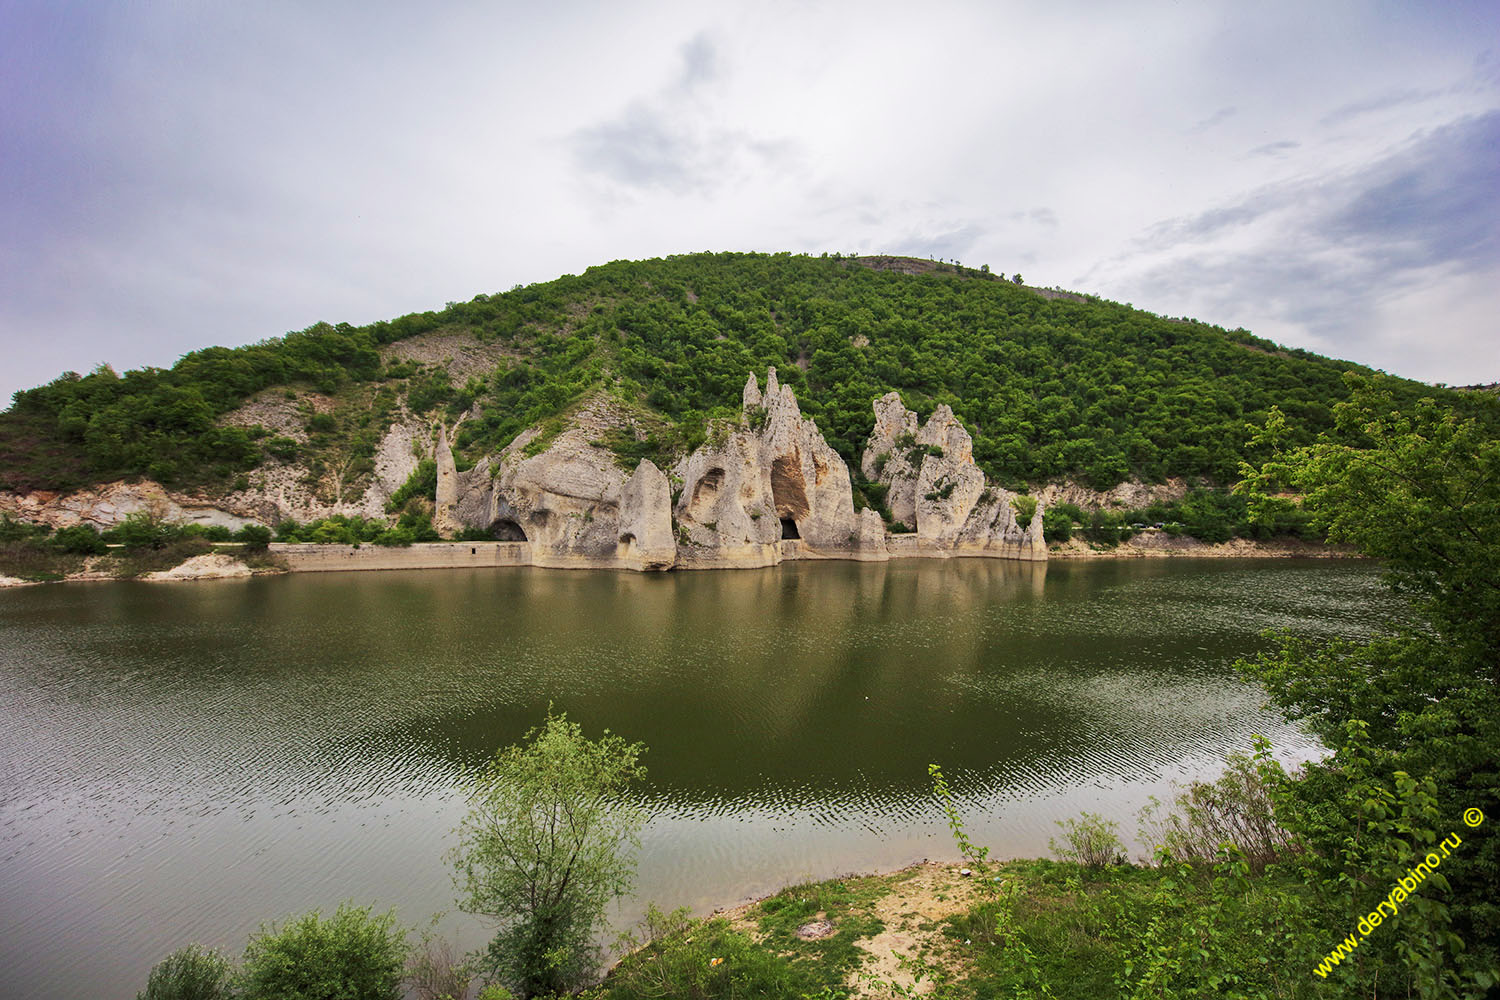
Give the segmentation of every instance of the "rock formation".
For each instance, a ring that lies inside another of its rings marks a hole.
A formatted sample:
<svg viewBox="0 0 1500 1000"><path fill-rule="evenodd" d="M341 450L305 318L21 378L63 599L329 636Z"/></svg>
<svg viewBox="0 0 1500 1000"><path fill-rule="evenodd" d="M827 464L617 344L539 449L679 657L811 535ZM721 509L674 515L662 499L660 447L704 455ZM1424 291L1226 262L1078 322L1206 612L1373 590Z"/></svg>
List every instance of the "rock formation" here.
<svg viewBox="0 0 1500 1000"><path fill-rule="evenodd" d="M1011 492L987 484L982 471L973 463L972 438L946 404L939 405L925 424L919 424L915 413L907 409L894 391L874 402L876 421L860 464L867 478L888 486L887 502L893 519L915 530L913 538L899 542L902 553L938 555L984 555L1027 560L1047 559L1042 533L1043 511L1039 505L1026 529L1019 528Z"/></svg>
<svg viewBox="0 0 1500 1000"><path fill-rule="evenodd" d="M530 543L511 564L644 570L768 566L789 559L885 560L894 556L980 556L1028 560L1047 559L1040 507L1027 528L1018 527L1012 494L989 484L973 460L971 436L945 404L923 424L894 391L874 401L875 424L861 462L865 477L886 485L891 515L911 531L891 535L875 510L855 510L849 468L770 368L763 388L752 373L744 386L739 420L712 425L707 442L674 465L671 476L644 459L628 475L602 440L622 431L645 439L631 411L602 392L546 430L538 426L520 434L503 451L460 473L450 443L450 427L439 425L430 451L437 467L433 525L445 537L476 530L495 539ZM274 472L294 473L291 463L256 473L262 485L199 506L149 483L119 484L71 496L0 494L0 511L60 526L81 521L107 527L144 508L167 519L243 525L247 514L268 522L352 512L375 516L433 441L422 423L408 414L390 426L380 446L373 481L360 500L314 508L303 483L268 482Z"/></svg>
<svg viewBox="0 0 1500 1000"><path fill-rule="evenodd" d="M434 458L436 466L436 487L434 503L433 526L438 533L446 537L456 534L462 529L456 515L459 492L456 462L449 443L446 426L439 422L437 440L434 450Z"/></svg>
<svg viewBox="0 0 1500 1000"><path fill-rule="evenodd" d="M708 441L678 466L684 484L674 512L684 541L683 565L771 565L785 558L884 558L884 527L855 515L848 467L811 420L803 417L792 389L779 383L775 369L770 368L763 395L753 373L743 389L739 426L718 425Z"/></svg>
<svg viewBox="0 0 1500 1000"><path fill-rule="evenodd" d="M486 459L454 477L455 489L451 502L445 501L443 479L445 440L440 438L437 508L450 511L454 525L486 531L499 540L529 541L532 563L539 566L621 568L648 570L670 569L676 562L676 543L671 526L670 486L664 474L651 462L643 460L628 478L617 464L613 452L592 442L601 431L615 426L608 400L600 396L575 415L572 424L538 450L540 432L534 428L517 437L492 464Z"/></svg>

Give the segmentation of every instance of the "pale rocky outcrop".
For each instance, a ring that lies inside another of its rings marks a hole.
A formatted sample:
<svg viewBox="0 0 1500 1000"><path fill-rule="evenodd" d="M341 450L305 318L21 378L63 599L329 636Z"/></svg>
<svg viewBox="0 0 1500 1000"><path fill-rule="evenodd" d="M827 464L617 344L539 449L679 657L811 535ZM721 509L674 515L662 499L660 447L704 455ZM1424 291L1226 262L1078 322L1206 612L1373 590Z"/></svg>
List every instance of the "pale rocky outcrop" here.
<svg viewBox="0 0 1500 1000"><path fill-rule="evenodd" d="M650 459L643 459L621 489L617 559L627 566L645 571L670 569L675 565L677 549L671 518L671 487L667 477Z"/></svg>
<svg viewBox="0 0 1500 1000"><path fill-rule="evenodd" d="M153 582L160 582L247 577L253 575L252 570L243 563L231 556L219 553L212 553L192 557L171 569L144 574L140 579Z"/></svg>
<svg viewBox="0 0 1500 1000"><path fill-rule="evenodd" d="M434 502L433 527L441 535L447 537L459 533L462 529L456 515L459 493L459 484L455 458L448 440L446 427L440 423L434 450L434 458L436 466L436 486Z"/></svg>
<svg viewBox="0 0 1500 1000"><path fill-rule="evenodd" d="M915 526L915 494L917 470L920 460L913 464L916 435L919 428L916 414L905 407L898 392L891 391L874 402L875 424L862 457L861 469L866 480L888 486L887 507L894 521L911 528Z"/></svg>
<svg viewBox="0 0 1500 1000"><path fill-rule="evenodd" d="M497 539L530 542L531 563L538 566L658 569L670 569L676 563L676 542L671 529L670 485L656 465L644 460L628 478L609 450L593 442L602 433L621 425L608 398L598 397L585 406L539 453L527 455L539 433L535 428L517 437L493 463L484 459L466 473L454 473L452 493L444 490L440 456L438 507L450 532L464 527L487 531Z"/></svg>
<svg viewBox="0 0 1500 1000"><path fill-rule="evenodd" d="M136 483L117 482L69 493L50 491L34 491L22 494L0 492L0 512L19 520L43 524L53 529L88 523L102 531L115 526L135 514L144 514L172 523L220 525L236 530L255 519L226 510L216 501L192 497L169 491L153 481L144 480Z"/></svg>
<svg viewBox="0 0 1500 1000"><path fill-rule="evenodd" d="M483 557L493 564L646 570L773 565L787 559L883 560L896 556L981 556L1029 560L1046 559L1040 508L1028 529L1018 527L1011 494L989 485L973 461L972 438L946 404L921 423L894 392L874 402L876 422L861 464L867 476L887 485L891 513L915 532L890 536L877 512L854 509L850 470L771 368L763 389L753 374L743 387L740 419L712 427L709 441L674 466L670 477L650 461L641 461L628 476L602 441L617 431L645 437L630 410L602 392L545 431L537 426L519 435L505 450L460 473L450 442L454 427L432 426L408 414L391 424L378 447L374 479L358 502L318 504L305 482L306 470L293 463L256 470L251 489L213 500L180 497L150 483L114 485L63 497L56 494L0 495L0 512L57 526L87 521L105 529L139 509L169 520L238 526L252 520L273 524L288 515L302 520L337 514L383 516L385 502L429 453L437 464L433 525L445 536L480 530L496 540L530 543L518 549L502 546ZM673 483L682 484L674 508Z"/></svg>
<svg viewBox="0 0 1500 1000"><path fill-rule="evenodd" d="M1028 560L1044 560L1048 553L1042 535L1043 508L1039 505L1027 529L1018 527L1011 492L990 485L973 461L972 438L947 404L940 404L925 423L919 424L915 413L906 408L897 393L889 393L875 402L876 421L860 464L868 477L888 486L887 503L893 518L915 529L915 537L902 538L897 548L902 554L979 555Z"/></svg>
<svg viewBox="0 0 1500 1000"><path fill-rule="evenodd" d="M711 440L692 454L680 468L684 487L674 512L688 547L683 554L683 565L770 565L786 557L782 540L796 540L792 550L799 558L851 558L863 551L868 558L883 550L883 531L877 535L867 521L856 517L848 468L811 419L804 418L791 388L780 384L775 369L770 368L763 394L753 373L743 389L740 425L716 428Z"/></svg>

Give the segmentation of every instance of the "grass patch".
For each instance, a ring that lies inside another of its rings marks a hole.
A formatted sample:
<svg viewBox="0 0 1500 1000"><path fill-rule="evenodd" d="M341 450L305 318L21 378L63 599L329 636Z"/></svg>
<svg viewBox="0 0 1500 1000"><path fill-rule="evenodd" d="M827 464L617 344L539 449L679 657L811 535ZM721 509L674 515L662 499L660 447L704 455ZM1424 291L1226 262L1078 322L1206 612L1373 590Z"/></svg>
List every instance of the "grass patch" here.
<svg viewBox="0 0 1500 1000"><path fill-rule="evenodd" d="M531 439L521 451L524 458L535 457L548 449L565 428L565 422L562 416L551 418L544 422L536 436Z"/></svg>
<svg viewBox="0 0 1500 1000"><path fill-rule="evenodd" d="M873 914L874 903L890 891L891 879L874 876L804 884L787 888L759 904L758 928L762 936L760 944L807 970L818 987L840 990L853 970L861 965L868 953L856 945L857 940L875 935L884 929L884 923ZM796 935L799 928L817 919L820 913L833 926L836 932L827 937L804 940Z"/></svg>
<svg viewBox="0 0 1500 1000"><path fill-rule="evenodd" d="M33 581L46 581L61 580L67 573L77 572L83 568L84 560L82 556L62 552L54 547L36 543L30 540L0 542L0 575Z"/></svg>
<svg viewBox="0 0 1500 1000"><path fill-rule="evenodd" d="M666 915L651 907L643 931L648 941L620 962L601 986L585 995L596 1000L716 1000L720 998L793 998L815 994L819 988L807 969L752 941L748 935L733 929L723 917L700 921L690 919L685 908Z"/></svg>

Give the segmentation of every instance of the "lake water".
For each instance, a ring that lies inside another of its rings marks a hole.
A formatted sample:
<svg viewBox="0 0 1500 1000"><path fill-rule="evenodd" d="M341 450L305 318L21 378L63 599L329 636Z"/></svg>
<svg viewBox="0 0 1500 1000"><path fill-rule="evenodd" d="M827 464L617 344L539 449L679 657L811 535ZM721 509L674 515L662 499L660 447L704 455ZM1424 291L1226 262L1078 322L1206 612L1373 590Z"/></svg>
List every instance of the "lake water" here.
<svg viewBox="0 0 1500 1000"><path fill-rule="evenodd" d="M943 763L975 838L1003 856L1045 854L1057 820L1088 810L1118 818L1129 835L1146 797L1215 770L1220 757L1264 733L1288 759L1316 754L1316 744L1270 712L1230 668L1233 659L1262 647L1264 629L1361 636L1392 608L1368 564L1270 561L1132 561L1039 565L986 560L791 564L776 569L655 575L515 569L297 575L186 584L68 584L0 593L0 997L133 997L154 961L191 940L239 954L257 924L348 900L395 908L406 925L448 910L438 925L468 949L488 938L486 927L456 911L444 854L464 807L455 789L461 770L519 738L555 705L595 735L604 727L650 747L638 891L617 913L617 925L637 918L647 900L705 910L769 892L791 881L955 856L927 779L928 762Z"/></svg>

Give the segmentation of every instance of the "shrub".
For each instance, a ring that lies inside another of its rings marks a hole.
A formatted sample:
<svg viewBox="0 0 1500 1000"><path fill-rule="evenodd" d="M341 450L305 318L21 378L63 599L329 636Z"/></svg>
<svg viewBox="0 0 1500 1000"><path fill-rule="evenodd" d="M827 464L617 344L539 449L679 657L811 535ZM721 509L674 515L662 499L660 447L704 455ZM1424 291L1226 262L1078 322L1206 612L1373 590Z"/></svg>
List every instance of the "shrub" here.
<svg viewBox="0 0 1500 1000"><path fill-rule="evenodd" d="M284 436L276 436L268 439L262 445L265 452L272 457L285 462L293 461L298 457L299 445L295 439Z"/></svg>
<svg viewBox="0 0 1500 1000"><path fill-rule="evenodd" d="M1276 860L1290 843L1290 835L1278 824L1273 813L1273 794L1287 779L1280 766L1270 755L1269 745L1258 737L1255 756L1237 754L1226 756L1227 771L1214 782L1195 781L1175 800L1175 809L1160 817L1162 803L1152 797L1150 805L1141 811L1140 839L1151 846L1163 848L1174 858L1206 865L1214 862L1223 843L1233 843L1257 872Z"/></svg>
<svg viewBox="0 0 1500 1000"><path fill-rule="evenodd" d="M243 542L247 551L263 550L267 548L272 537L271 531L268 527L258 524L247 524L239 529L233 536L233 540Z"/></svg>
<svg viewBox="0 0 1500 1000"><path fill-rule="evenodd" d="M149 513L138 512L128 516L124 521L104 532L102 536L106 542L124 545L127 549L161 549L181 539L184 532L180 526L168 523Z"/></svg>
<svg viewBox="0 0 1500 1000"><path fill-rule="evenodd" d="M1027 495L1017 495L1012 498L1011 502L1016 511L1017 525L1023 529L1029 526L1035 514L1038 504L1037 498ZM1046 516L1044 511L1044 526Z"/></svg>
<svg viewBox="0 0 1500 1000"><path fill-rule="evenodd" d="M474 976L471 962L456 954L451 943L445 938L424 932L420 945L412 951L408 959L405 980L421 1000L466 1000Z"/></svg>
<svg viewBox="0 0 1500 1000"><path fill-rule="evenodd" d="M461 909L502 921L502 929L488 946L486 968L526 997L556 994L581 985L593 975L598 956L593 937L604 922L608 901L629 889L634 873L633 852L645 812L624 797L630 784L645 774L637 760L645 748L607 733L598 741L586 740L577 724L549 713L544 728L527 733L526 743L498 751L472 779L469 811L458 829L459 845L450 853Z"/></svg>
<svg viewBox="0 0 1500 1000"><path fill-rule="evenodd" d="M23 542L31 539L44 537L48 534L48 530L45 526L23 521L14 520L7 514L0 514L0 543L9 542Z"/></svg>
<svg viewBox="0 0 1500 1000"><path fill-rule="evenodd" d="M1065 511L1055 508L1044 510L1043 519L1043 537L1046 542L1065 542L1071 539L1073 517Z"/></svg>
<svg viewBox="0 0 1500 1000"><path fill-rule="evenodd" d="M307 430L311 433L331 433L337 430L337 422L333 415L328 413L315 413L308 419Z"/></svg>
<svg viewBox="0 0 1500 1000"><path fill-rule="evenodd" d="M79 524L58 529L54 541L61 550L70 554L93 555L103 554L108 550L107 545L95 527L89 524Z"/></svg>
<svg viewBox="0 0 1500 1000"><path fill-rule="evenodd" d="M437 471L436 462L432 459L422 459L403 484L392 495L385 505L386 513L394 513L402 509L409 500L415 498L431 498L435 496L437 479Z"/></svg>
<svg viewBox="0 0 1500 1000"><path fill-rule="evenodd" d="M196 945L189 945L174 952L152 969L145 988L137 994L137 1000L228 1000L233 996L230 983L230 966L228 961L216 951L202 949Z"/></svg>
<svg viewBox="0 0 1500 1000"><path fill-rule="evenodd" d="M1062 860L1076 862L1087 867L1098 868L1125 862L1126 855L1118 833L1118 824L1097 814L1083 812L1077 820L1071 819L1060 821L1056 824L1064 829L1064 844L1060 845L1056 839L1049 839L1049 848Z"/></svg>
<svg viewBox="0 0 1500 1000"><path fill-rule="evenodd" d="M396 927L394 911L372 917L369 907L357 907L342 903L333 916L325 921L316 910L279 928L265 925L247 944L240 984L246 1000L291 1000L400 1000L401 982L409 947L404 930Z"/></svg>

